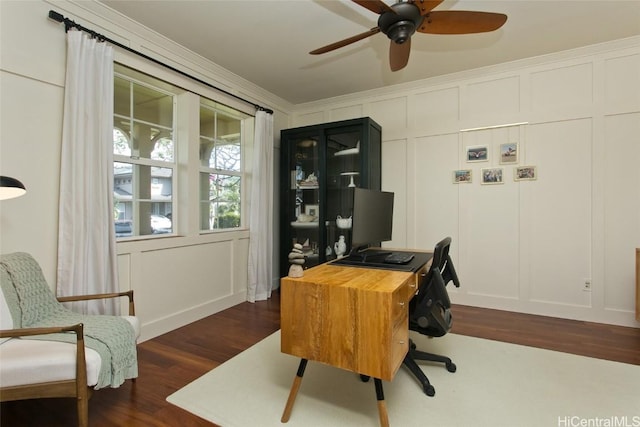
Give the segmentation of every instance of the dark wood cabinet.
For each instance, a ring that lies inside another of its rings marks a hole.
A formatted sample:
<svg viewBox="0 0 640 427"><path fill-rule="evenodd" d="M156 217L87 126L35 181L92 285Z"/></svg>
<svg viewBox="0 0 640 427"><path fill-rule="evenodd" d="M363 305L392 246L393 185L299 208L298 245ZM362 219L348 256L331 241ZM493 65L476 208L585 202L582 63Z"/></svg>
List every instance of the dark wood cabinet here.
<svg viewBox="0 0 640 427"><path fill-rule="evenodd" d="M368 117L283 130L281 134L281 146L280 209L281 215L280 230L280 276L286 276L289 268L288 255L295 243L301 243L305 257L305 269L337 257L335 245L343 235L349 253L351 228L349 224L353 206L353 187L380 189L381 183L381 127ZM335 221L341 217L346 221Z"/></svg>

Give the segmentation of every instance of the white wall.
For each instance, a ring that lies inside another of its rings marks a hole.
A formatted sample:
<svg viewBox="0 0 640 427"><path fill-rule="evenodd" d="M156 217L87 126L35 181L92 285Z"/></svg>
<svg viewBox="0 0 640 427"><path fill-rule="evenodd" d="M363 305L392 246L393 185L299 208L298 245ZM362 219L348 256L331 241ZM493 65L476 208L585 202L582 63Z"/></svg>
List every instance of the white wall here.
<svg viewBox="0 0 640 427"><path fill-rule="evenodd" d="M0 150L0 173L20 179L27 187L28 193L20 198L0 202L0 253L23 251L31 253L39 262L51 287L56 287L57 237L60 152L66 53L66 41L64 26L47 18L49 10L53 9L78 23L208 81L217 86L241 93L255 103L275 108L274 125L276 136L288 123L288 111L292 107L279 98L211 63L108 9L99 3L88 2L0 1L0 87L1 95ZM187 213L178 237L118 243L120 289L134 289L137 314L142 320L142 340L148 339L246 300L248 230L199 235L196 218ZM124 51L116 48L116 60L236 108L250 108L243 104ZM189 129L178 129L184 140L195 140L197 154L197 136L189 135ZM180 190L194 194L193 188L182 186Z"/></svg>
<svg viewBox="0 0 640 427"><path fill-rule="evenodd" d="M635 271L633 249L640 246L640 37L595 46L399 86L296 106L292 125L299 126L369 115L383 126L383 188L396 192L394 239L389 246L429 248L446 235L453 237L453 257L462 282L460 290L450 289L455 303L638 327L634 317ZM513 166L499 164L499 144L519 142L519 165L537 165L537 181L513 181ZM505 167L504 185L480 185L480 168ZM466 146L485 145L489 147L489 162L466 163ZM473 169L473 184L452 184L452 170ZM591 279L591 291L583 291L585 279Z"/></svg>

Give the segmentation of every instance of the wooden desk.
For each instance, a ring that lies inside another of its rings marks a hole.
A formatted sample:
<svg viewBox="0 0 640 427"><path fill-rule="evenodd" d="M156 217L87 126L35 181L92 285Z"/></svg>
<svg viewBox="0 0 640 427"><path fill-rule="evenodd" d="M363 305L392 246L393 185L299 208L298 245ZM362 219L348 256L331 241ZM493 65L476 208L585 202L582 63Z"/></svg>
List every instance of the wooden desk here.
<svg viewBox="0 0 640 427"><path fill-rule="evenodd" d="M365 377L374 377L381 425L388 426L388 421L381 380L391 381L401 365L408 350L409 337L408 322L408 302L415 294L420 273L424 272L427 265L425 261L416 272L409 272L325 264L306 270L301 278L281 278L281 351L302 358L281 421L288 422L307 361L316 361L358 373Z"/></svg>

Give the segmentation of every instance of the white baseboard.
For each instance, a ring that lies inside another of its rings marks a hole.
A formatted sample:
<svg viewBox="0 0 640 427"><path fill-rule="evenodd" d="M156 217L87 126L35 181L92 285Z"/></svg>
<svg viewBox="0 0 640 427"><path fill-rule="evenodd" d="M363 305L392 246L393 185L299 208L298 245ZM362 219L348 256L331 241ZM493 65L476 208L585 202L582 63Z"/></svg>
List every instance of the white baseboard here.
<svg viewBox="0 0 640 427"><path fill-rule="evenodd" d="M232 295L178 312L164 318L147 323L143 323L141 329L141 335L138 341L140 343L156 337L211 315L246 301L246 289L245 291Z"/></svg>
<svg viewBox="0 0 640 427"><path fill-rule="evenodd" d="M634 312L622 310L602 309L598 309L587 306L579 306L566 304L548 303L537 301L525 301L514 299L490 297L486 296L458 294L453 292L448 295L450 295L452 303L471 306L545 316L620 326L640 328L640 322L636 321Z"/></svg>

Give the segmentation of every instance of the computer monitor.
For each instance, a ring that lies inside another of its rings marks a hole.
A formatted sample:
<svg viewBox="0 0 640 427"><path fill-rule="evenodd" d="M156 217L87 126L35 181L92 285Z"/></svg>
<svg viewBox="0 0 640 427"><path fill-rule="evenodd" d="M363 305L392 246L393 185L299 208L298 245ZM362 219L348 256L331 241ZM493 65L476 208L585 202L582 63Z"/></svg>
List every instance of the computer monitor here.
<svg viewBox="0 0 640 427"><path fill-rule="evenodd" d="M372 245L377 245L381 242L392 240L393 207L394 199L394 193L368 189L359 188L355 188L353 204L351 253L354 254Z"/></svg>

